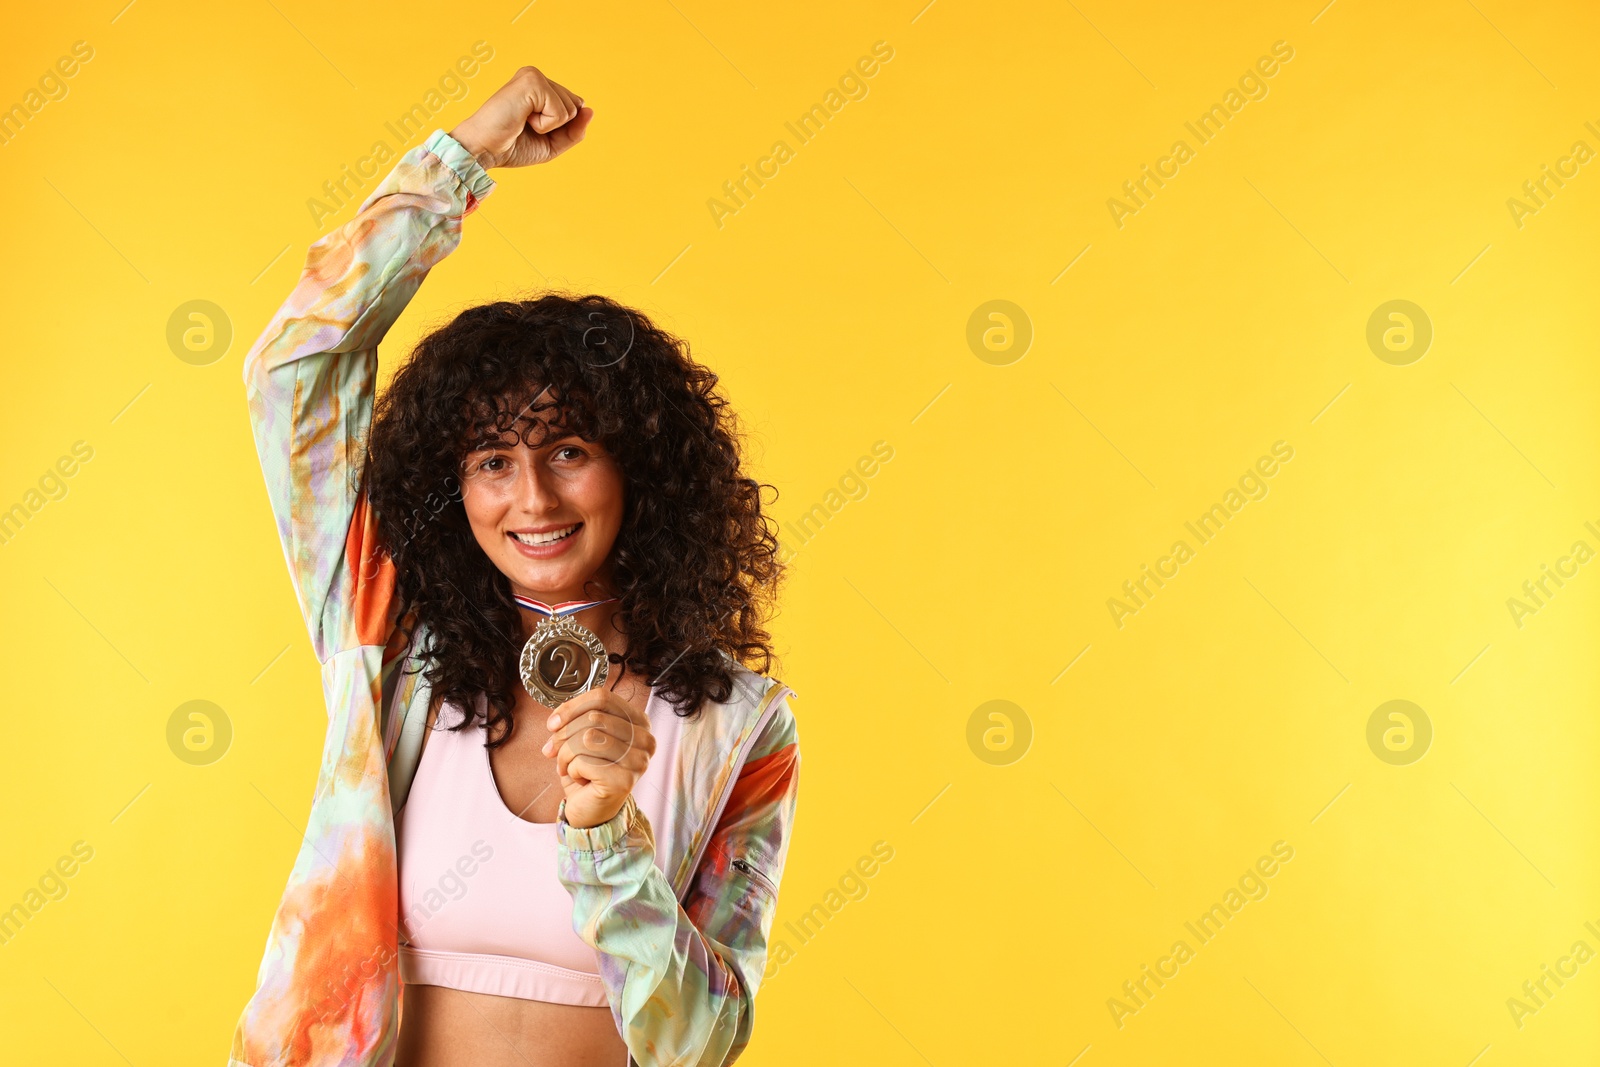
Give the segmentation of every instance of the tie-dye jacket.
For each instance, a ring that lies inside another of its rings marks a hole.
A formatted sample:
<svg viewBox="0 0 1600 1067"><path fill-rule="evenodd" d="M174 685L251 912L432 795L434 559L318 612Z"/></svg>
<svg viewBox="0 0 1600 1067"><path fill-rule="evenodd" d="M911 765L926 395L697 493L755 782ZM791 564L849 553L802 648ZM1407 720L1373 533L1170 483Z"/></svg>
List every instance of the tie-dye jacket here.
<svg viewBox="0 0 1600 1067"><path fill-rule="evenodd" d="M398 879L393 821L416 769L430 692L415 668L425 631L406 644L393 620L394 572L360 479L377 373L377 346L431 269L459 244L463 220L496 185L467 151L440 129L401 158L351 221L312 244L298 284L245 357L244 376L254 437L283 549L322 675L328 725L309 824L269 934L254 994L242 1012L233 1039L229 1067L389 1067L393 1062L403 990L397 963ZM748 1042L796 805L799 759L797 731L785 686L738 668L734 697L687 722L672 777L672 826L655 827L630 803L610 822L582 830L558 822L558 875L572 896L574 930L594 948L617 1029L639 1067L732 1064Z"/></svg>

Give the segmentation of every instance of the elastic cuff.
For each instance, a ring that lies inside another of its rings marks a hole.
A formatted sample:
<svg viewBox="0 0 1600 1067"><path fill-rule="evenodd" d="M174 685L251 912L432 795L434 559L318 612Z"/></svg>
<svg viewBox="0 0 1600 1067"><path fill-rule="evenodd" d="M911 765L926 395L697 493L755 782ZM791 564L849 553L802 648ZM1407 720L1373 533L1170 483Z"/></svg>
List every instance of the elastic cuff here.
<svg viewBox="0 0 1600 1067"><path fill-rule="evenodd" d="M481 200L495 187L495 183L477 161L473 155L443 129L435 129L423 146L443 161L456 175L469 190L476 199Z"/></svg>
<svg viewBox="0 0 1600 1067"><path fill-rule="evenodd" d="M617 813L609 820L593 827L581 828L572 827L565 819L565 797L558 808L557 829L558 842L571 851L602 851L612 848L626 836L640 813L637 804L631 792Z"/></svg>

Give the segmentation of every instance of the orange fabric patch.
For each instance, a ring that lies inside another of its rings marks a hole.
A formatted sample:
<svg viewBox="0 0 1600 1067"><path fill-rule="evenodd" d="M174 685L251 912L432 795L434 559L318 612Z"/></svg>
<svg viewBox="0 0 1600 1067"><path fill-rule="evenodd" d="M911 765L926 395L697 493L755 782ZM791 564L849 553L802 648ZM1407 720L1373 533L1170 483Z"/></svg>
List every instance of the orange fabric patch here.
<svg viewBox="0 0 1600 1067"><path fill-rule="evenodd" d="M362 645L385 645L390 631L390 608L395 586L395 570L392 558L381 540L377 520L369 505L364 488L357 499L345 545L345 558L352 571L351 577L353 621L358 642Z"/></svg>
<svg viewBox="0 0 1600 1067"><path fill-rule="evenodd" d="M365 999L385 986L376 976L396 967L398 930L392 915L398 914L398 877L389 864L383 843L363 834L349 857L342 857L339 870L360 872L361 881L335 875L332 881L305 890L315 899L299 901L300 937L292 987L302 995L289 1044L293 1063L321 1062L328 1041L344 1045L344 1049L370 1050L383 1035L368 1029L377 1016Z"/></svg>
<svg viewBox="0 0 1600 1067"><path fill-rule="evenodd" d="M724 813L736 815L752 807L772 803L787 794L797 763L797 744L792 743L779 750L745 765L730 795Z"/></svg>

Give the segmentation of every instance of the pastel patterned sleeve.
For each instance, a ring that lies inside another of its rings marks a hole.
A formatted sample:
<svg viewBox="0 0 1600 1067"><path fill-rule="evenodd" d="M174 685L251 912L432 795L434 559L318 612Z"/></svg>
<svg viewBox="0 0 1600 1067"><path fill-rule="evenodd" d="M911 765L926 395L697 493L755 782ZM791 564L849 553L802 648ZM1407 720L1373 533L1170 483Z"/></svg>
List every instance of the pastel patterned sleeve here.
<svg viewBox="0 0 1600 1067"><path fill-rule="evenodd" d="M751 1040L755 999L762 978L796 806L800 762L796 722L786 700L779 698L773 714L750 749L682 906L654 860L654 841L648 820L631 800L610 822L582 830L558 821L558 873L574 899L575 932L600 953L600 970L618 1029L638 1067L722 1067L736 1061Z"/></svg>
<svg viewBox="0 0 1600 1067"><path fill-rule="evenodd" d="M359 482L377 372L376 348L430 269L459 243L461 219L491 187L475 160L441 130L405 154L350 221L312 244L297 285L246 356L244 370L252 428L283 550L321 669L329 724L305 835L270 929L254 991L234 1030L229 1067L375 1067L393 1062L399 1000L396 855L376 703L394 574Z"/></svg>
<svg viewBox="0 0 1600 1067"><path fill-rule="evenodd" d="M285 557L319 663L351 647L386 644L392 626L387 618L394 568L380 544L375 517L359 484L366 436L372 415L377 369L377 347L430 270L459 244L462 220L495 186L474 158L441 129L405 154L347 223L311 244L298 284L245 357L244 374L253 433Z"/></svg>

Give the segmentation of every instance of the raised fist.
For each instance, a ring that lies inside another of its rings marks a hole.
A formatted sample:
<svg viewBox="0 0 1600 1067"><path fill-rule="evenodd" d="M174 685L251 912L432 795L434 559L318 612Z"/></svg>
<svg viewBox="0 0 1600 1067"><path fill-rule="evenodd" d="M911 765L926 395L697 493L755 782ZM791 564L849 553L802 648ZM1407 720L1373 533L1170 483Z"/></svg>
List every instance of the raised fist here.
<svg viewBox="0 0 1600 1067"><path fill-rule="evenodd" d="M594 110L583 106L583 98L549 79L535 67L523 66L467 119L449 133L476 158L482 168L527 166L542 163L557 157L582 140Z"/></svg>

